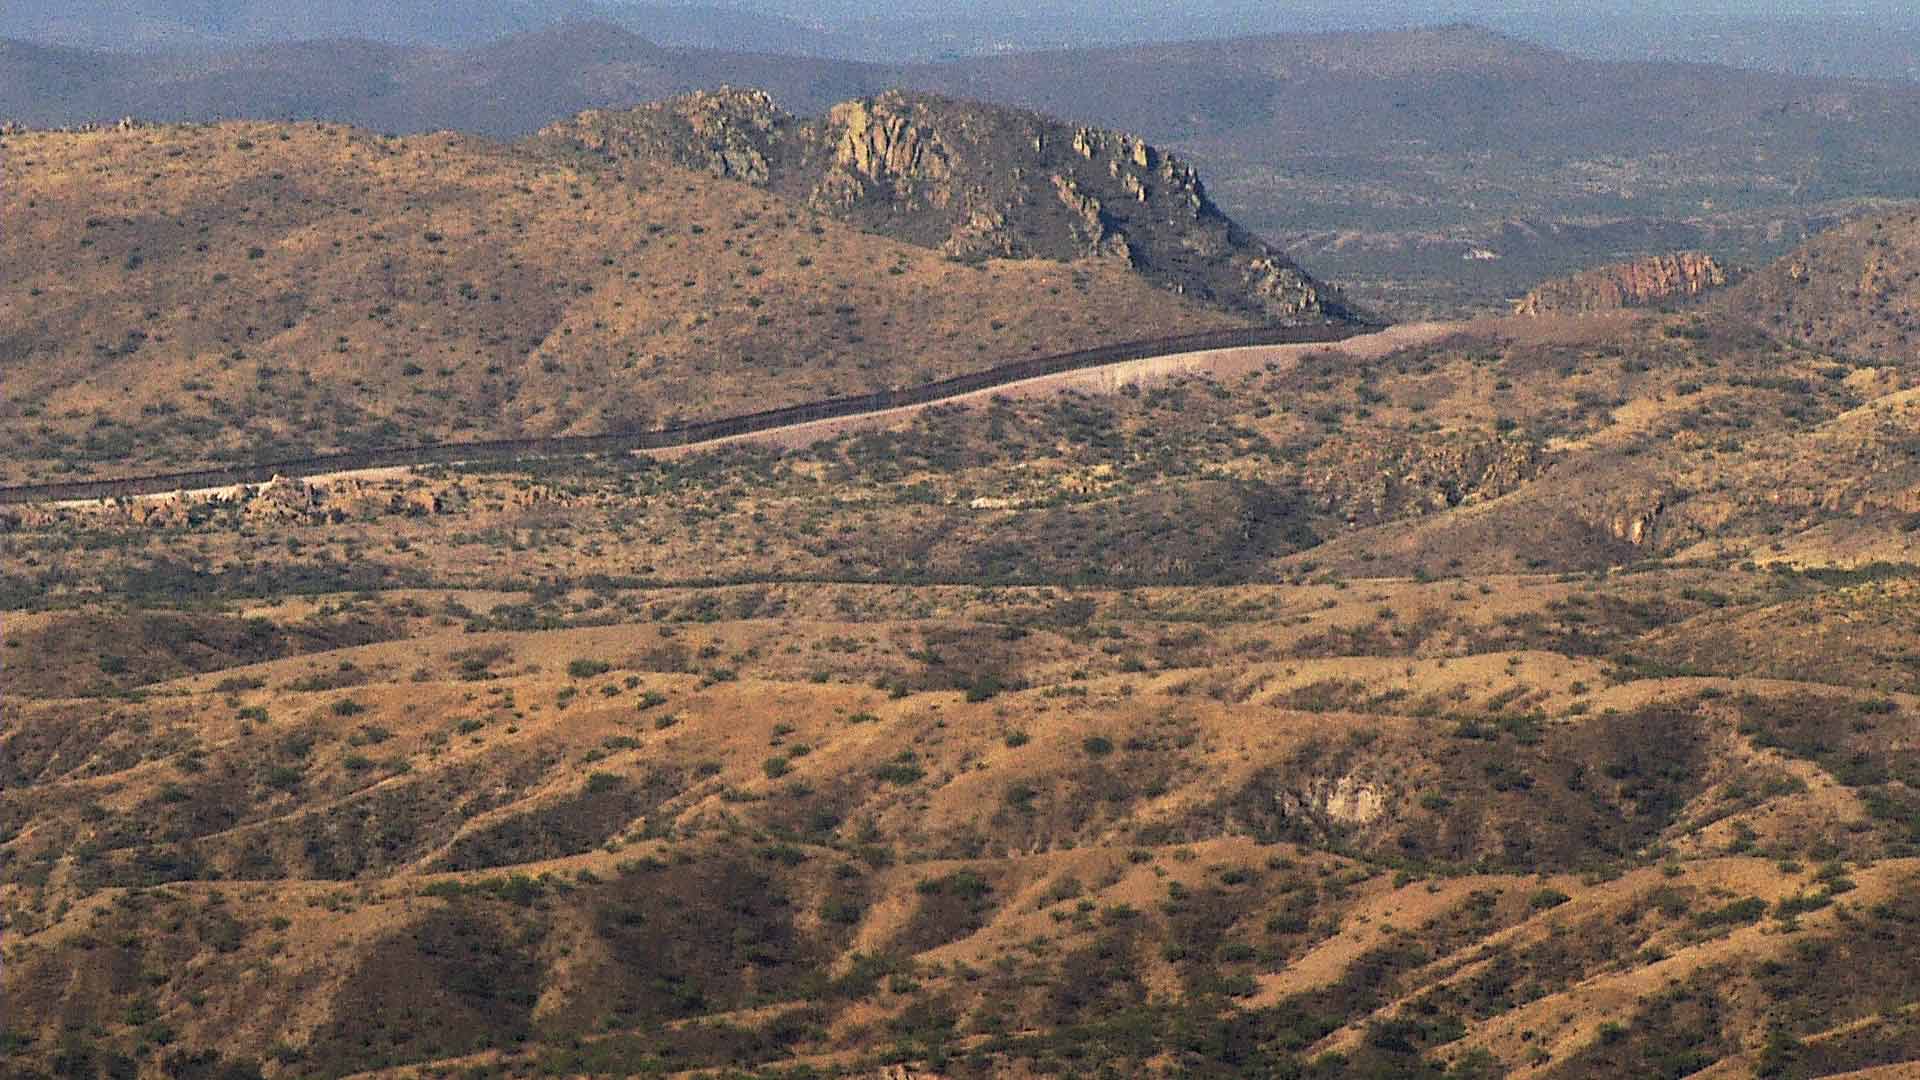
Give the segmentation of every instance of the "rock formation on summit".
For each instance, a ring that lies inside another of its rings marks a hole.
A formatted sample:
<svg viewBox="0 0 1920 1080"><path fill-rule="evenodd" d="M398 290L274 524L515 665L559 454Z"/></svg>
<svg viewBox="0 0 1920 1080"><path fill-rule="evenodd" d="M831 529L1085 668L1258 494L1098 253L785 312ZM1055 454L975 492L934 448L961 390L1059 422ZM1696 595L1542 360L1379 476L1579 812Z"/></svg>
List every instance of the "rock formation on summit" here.
<svg viewBox="0 0 1920 1080"><path fill-rule="evenodd" d="M1129 134L1067 125L1029 112L896 91L836 105L822 118L804 119L785 113L762 91L722 89L621 111L591 111L546 129L541 138L624 161L680 166L763 187L861 228L971 261L993 258L1115 259L1157 285L1237 313L1279 323L1318 323L1352 318L1340 300L1278 251L1240 227L1215 207L1193 167Z"/></svg>

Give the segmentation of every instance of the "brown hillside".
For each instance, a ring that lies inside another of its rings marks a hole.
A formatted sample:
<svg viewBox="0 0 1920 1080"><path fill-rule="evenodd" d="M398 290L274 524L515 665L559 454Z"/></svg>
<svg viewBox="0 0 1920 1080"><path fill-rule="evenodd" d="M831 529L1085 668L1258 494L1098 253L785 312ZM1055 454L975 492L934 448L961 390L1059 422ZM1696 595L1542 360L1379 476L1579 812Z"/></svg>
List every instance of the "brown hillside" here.
<svg viewBox="0 0 1920 1080"><path fill-rule="evenodd" d="M1192 166L1130 134L1064 125L1033 113L896 91L835 106L820 120L804 120L780 111L765 92L721 90L622 112L591 112L544 130L543 138L592 150L621 161L666 162L752 183L866 229L971 261L992 258L1103 259L1194 299L1268 322L1318 322L1345 318L1340 301L1286 258L1235 224L1214 205Z"/></svg>
<svg viewBox="0 0 1920 1080"><path fill-rule="evenodd" d="M1827 231L1726 294L1720 306L1750 319L1776 335L1863 360L1882 359L1905 365L1920 359L1920 212L1909 210L1878 215Z"/></svg>
<svg viewBox="0 0 1920 1080"><path fill-rule="evenodd" d="M549 1075L770 1079L1478 1080L1896 1075L1920 1060L1920 394L1910 361L1766 333L1728 290L1715 306L1500 318L1336 345L1237 350L1232 361L947 404L702 452L564 457L302 478L205 495L9 507L0 516L0 677L0 1080L528 1080ZM626 378L670 380L657 408L702 409L959 358L949 350L889 356L937 327L961 344L1156 311L1225 320L1099 261L965 264L833 223L775 190L522 147L259 126L26 137L9 167L34 180L0 271L33 301L7 308L7 407L46 468L140 464L194 403L220 422L204 437L338 423L346 401L432 428L456 415L527 428L605 422ZM1886 308L1823 309L1839 345L1901 333L1896 240L1810 259L1809 289L1878 254L1894 276ZM705 337L789 332L845 362L699 368ZM85 287L154 331L47 347L84 318ZM412 374L355 366L355 343L384 336L449 358ZM456 349L527 351L492 400ZM679 344L682 367L616 351L641 332ZM506 316L548 312L536 346ZM169 352L253 325L257 338Z"/></svg>
<svg viewBox="0 0 1920 1080"><path fill-rule="evenodd" d="M723 85L762 87L802 116L895 88L1036 110L1075 123L1134 132L1196 164L1225 213L1365 304L1403 319L1500 310L1539 281L1632 256L1701 249L1739 265L1760 265L1818 232L1920 191L1914 131L1920 91L1911 80L1855 81L1797 77L1692 64L1607 62L1559 53L1466 25L1380 33L1307 34L1012 54L924 64L888 65L662 46L608 23L573 23L457 51L330 40L225 51L83 53L0 42L0 116L42 126L136 116L160 120L325 118L398 133L452 129L501 137L521 136L590 108L615 109Z"/></svg>
<svg viewBox="0 0 1920 1080"><path fill-rule="evenodd" d="M478 1077L711 1070L869 1078L890 1062L970 1080L1092 1069L1226 1079L1248 1074L1564 1077L1758 1072L1805 1078L1911 1060L1920 778L1913 752L1917 695L1912 390L1717 317L1620 314L1493 321L1389 356L1305 355L1220 381L1186 377L1112 394L986 401L780 454L750 448L657 461L568 461L300 485L237 500L13 511L0 552L9 670L28 670L0 738L0 895L8 920L6 1074L208 1067L293 1077L463 1069Z"/></svg>
<svg viewBox="0 0 1920 1080"><path fill-rule="evenodd" d="M936 378L1029 355L1122 340L1239 325L1240 320L1155 287L1115 262L990 260L963 266L921 248L869 235L776 195L668 167L613 171L592 161L445 135L390 139L336 126L235 124L6 137L6 203L0 209L0 294L18 299L0 312L0 443L8 480L79 468L120 472L197 462L276 458L311 450L530 433L589 432L722 414Z"/></svg>

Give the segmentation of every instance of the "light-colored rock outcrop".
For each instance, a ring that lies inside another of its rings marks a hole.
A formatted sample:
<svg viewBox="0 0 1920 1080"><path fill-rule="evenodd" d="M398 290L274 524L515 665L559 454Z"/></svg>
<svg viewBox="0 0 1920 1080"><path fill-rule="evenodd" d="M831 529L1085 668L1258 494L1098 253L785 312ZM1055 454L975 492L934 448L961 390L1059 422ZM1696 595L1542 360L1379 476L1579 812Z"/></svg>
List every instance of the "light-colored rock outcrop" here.
<svg viewBox="0 0 1920 1080"><path fill-rule="evenodd" d="M9 508L0 517L0 526L15 529L39 529L74 523L108 527L127 526L149 529L189 529L215 519L234 517L276 523L336 523L347 520L368 520L389 515L431 516L473 507L473 495L457 482L406 477L399 478L346 476L308 480L277 476L264 484L242 484L207 490L105 499L99 501ZM498 509L524 509L551 497L544 487L508 491Z"/></svg>
<svg viewBox="0 0 1920 1080"><path fill-rule="evenodd" d="M897 190L915 184L942 184L953 176L952 151L928 118L905 106L896 94L869 101L850 101L837 106L828 113L828 127L837 133L832 167L869 183L892 186Z"/></svg>

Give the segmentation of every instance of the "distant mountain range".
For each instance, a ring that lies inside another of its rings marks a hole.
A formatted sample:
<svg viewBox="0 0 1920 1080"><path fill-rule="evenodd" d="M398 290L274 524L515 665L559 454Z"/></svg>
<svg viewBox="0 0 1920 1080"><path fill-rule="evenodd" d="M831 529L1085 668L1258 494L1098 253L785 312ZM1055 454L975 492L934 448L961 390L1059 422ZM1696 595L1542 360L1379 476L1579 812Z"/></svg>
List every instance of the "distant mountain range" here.
<svg viewBox="0 0 1920 1080"><path fill-rule="evenodd" d="M446 129L513 138L591 108L625 107L718 86L764 88L783 109L802 115L897 88L1038 110L1070 122L1135 131L1196 164L1223 210L1300 261L1353 285L1357 301L1404 315L1500 307L1541 278L1640 254L1695 247L1736 263L1769 260L1812 233L1884 200L1920 196L1920 83L1789 76L1692 64L1588 60L1472 26L1378 33L1303 34L966 58L932 63L876 63L665 45L610 21L575 21L463 48L331 39L218 50L178 49L132 54L0 41L0 116L43 127L134 117L168 120L328 118L391 133Z"/></svg>
<svg viewBox="0 0 1920 1080"><path fill-rule="evenodd" d="M1521 13L1494 22L1499 28L1537 42L1603 59L1636 59L1710 63L1766 71L1803 75L1920 80L1920 16L1913 11L1880 19L1854 12L1830 11L1819 16L1765 19L1752 17L1700 17L1678 8L1623 19L1609 15L1549 16Z"/></svg>
<svg viewBox="0 0 1920 1080"><path fill-rule="evenodd" d="M881 70L839 61L667 48L610 23L572 22L461 49L387 44L358 38L330 38L221 50L181 50L128 54L0 41L0 114L37 126L59 126L132 115L164 122L224 118L331 118L378 130L400 132L451 129L502 137L520 135L588 107L645 101L734 80L764 86L783 100L814 108L884 85Z"/></svg>
<svg viewBox="0 0 1920 1080"><path fill-rule="evenodd" d="M1311 0L1213 0L1175 5L1129 0L1087 5L1073 0L974 1L963 5L903 2L876 11L871 4L746 0L678 3L643 0L306 0L118 0L114 3L77 5L56 0L12 0L0 10L0 36L44 44L137 51L189 48L230 48L349 36L398 45L467 47L569 21L606 20L662 45L897 63L1036 50L1097 47L1284 33L1396 30L1466 21L1597 59L1651 59L1714 63L1787 73L1844 77L1920 79L1920 17L1898 5L1849 4L1845 11L1783 2L1756 13L1737 3L1687 5L1683 8L1596 11L1583 4L1540 2L1518 10L1472 0L1418 0L1365 10Z"/></svg>
<svg viewBox="0 0 1920 1080"><path fill-rule="evenodd" d="M372 0L311 0L294 5L281 0L128 0L110 5L75 5L54 0L11 0L0 13L0 36L46 44L125 51L146 51L188 48L231 48L335 38L358 38L392 45L469 47L567 22L603 20L636 32L659 44L842 57L860 56L863 41L787 18L732 7L666 3L590 2L586 0L439 0L433 3L379 2Z"/></svg>

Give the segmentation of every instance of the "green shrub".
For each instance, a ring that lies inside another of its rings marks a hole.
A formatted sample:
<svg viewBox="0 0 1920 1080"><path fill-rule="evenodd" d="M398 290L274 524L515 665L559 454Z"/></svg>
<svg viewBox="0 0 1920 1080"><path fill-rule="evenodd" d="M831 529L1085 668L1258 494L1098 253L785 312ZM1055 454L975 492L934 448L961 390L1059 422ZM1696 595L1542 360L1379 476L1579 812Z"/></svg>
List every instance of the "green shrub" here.
<svg viewBox="0 0 1920 1080"><path fill-rule="evenodd" d="M1711 927L1745 925L1759 920L1766 912L1769 906L1767 902L1757 897L1749 897L1731 902L1719 908L1697 914L1694 918L1696 925L1706 928Z"/></svg>
<svg viewBox="0 0 1920 1080"><path fill-rule="evenodd" d="M267 786L280 790L289 790L299 785L304 778L304 770L290 765L277 765L269 768L263 776L263 781Z"/></svg>
<svg viewBox="0 0 1920 1080"><path fill-rule="evenodd" d="M847 898L831 898L821 908L821 917L828 922L851 926L858 924L863 915L863 909L858 902Z"/></svg>
<svg viewBox="0 0 1920 1080"><path fill-rule="evenodd" d="M1543 888L1533 893L1529 899L1529 906L1536 911L1552 909L1566 903L1571 899L1568 894L1552 888Z"/></svg>
<svg viewBox="0 0 1920 1080"><path fill-rule="evenodd" d="M1005 688L1002 682L996 675L984 674L976 677L967 686L965 692L965 700L970 703L984 702L999 694Z"/></svg>

